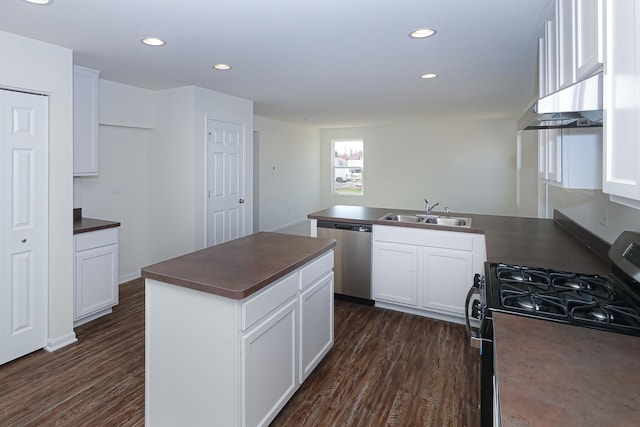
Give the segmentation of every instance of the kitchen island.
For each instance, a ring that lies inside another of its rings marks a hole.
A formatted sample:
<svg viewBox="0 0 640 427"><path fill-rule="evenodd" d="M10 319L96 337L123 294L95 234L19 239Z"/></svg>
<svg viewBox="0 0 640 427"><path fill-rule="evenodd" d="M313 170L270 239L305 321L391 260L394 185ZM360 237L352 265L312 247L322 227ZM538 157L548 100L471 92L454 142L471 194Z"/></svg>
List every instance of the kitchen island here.
<svg viewBox="0 0 640 427"><path fill-rule="evenodd" d="M333 345L333 254L334 240L261 232L143 268L142 275L145 279L145 417L147 426L214 425L245 426L268 425Z"/></svg>

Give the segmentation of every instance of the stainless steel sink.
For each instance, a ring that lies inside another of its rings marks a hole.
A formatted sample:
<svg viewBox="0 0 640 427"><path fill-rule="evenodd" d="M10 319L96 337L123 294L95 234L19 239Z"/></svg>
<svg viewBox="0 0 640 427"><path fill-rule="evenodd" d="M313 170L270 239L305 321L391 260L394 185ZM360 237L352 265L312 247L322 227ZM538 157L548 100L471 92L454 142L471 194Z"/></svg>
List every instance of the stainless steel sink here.
<svg viewBox="0 0 640 427"><path fill-rule="evenodd" d="M458 227L469 228L471 224L471 218L455 217L450 217L437 215L415 214L407 214L389 213L379 219L382 221L396 222L419 223L433 225L437 225L453 227Z"/></svg>
<svg viewBox="0 0 640 427"><path fill-rule="evenodd" d="M381 219L384 220L400 222L425 222L426 216L411 215L405 214L395 214L391 213L386 215Z"/></svg>
<svg viewBox="0 0 640 427"><path fill-rule="evenodd" d="M435 218L426 218L425 222L431 224L435 224L448 226L465 227L470 227L470 218L444 217L437 217Z"/></svg>

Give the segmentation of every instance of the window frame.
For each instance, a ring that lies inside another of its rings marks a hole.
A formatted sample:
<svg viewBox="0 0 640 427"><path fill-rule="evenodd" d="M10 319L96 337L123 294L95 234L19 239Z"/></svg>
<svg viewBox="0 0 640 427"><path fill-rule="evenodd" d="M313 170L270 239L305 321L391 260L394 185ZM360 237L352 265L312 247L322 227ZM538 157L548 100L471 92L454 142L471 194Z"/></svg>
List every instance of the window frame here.
<svg viewBox="0 0 640 427"><path fill-rule="evenodd" d="M331 192L332 195L348 196L364 196L364 169L365 171L364 162L364 138L335 138L337 139L331 139ZM336 166L336 143L346 143L353 142L359 142L361 147L361 164L356 166ZM335 180L340 176L335 172L339 169L349 169L349 175L352 169L360 169L359 175L360 191L340 191L335 187L339 182Z"/></svg>

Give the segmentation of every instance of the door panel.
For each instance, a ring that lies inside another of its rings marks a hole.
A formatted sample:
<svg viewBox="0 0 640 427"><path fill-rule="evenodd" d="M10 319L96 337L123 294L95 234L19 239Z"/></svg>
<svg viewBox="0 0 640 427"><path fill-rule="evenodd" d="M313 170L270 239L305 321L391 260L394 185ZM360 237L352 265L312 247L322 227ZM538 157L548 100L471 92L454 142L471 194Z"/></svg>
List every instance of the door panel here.
<svg viewBox="0 0 640 427"><path fill-rule="evenodd" d="M212 120L208 120L207 143L207 246L211 246L244 236L245 231L245 212L243 196L244 192L244 129L242 125Z"/></svg>
<svg viewBox="0 0 640 427"><path fill-rule="evenodd" d="M0 212L0 320L0 364L46 346L47 326L47 277L48 147L48 99L43 96L0 90L0 196L3 208Z"/></svg>

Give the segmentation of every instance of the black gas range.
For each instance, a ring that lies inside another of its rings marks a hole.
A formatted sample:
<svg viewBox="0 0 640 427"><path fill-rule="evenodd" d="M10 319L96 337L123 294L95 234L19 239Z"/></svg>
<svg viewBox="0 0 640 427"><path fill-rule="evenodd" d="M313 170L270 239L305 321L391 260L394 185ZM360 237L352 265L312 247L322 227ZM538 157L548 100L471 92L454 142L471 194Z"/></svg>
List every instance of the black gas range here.
<svg viewBox="0 0 640 427"><path fill-rule="evenodd" d="M495 263L486 263L484 277L477 275L467 298L468 312L480 321L479 329L472 332L468 320L467 326L472 342L480 347L482 364L481 371L481 426L494 425L494 401L493 312L499 312L529 317L635 336L640 336L640 233L623 232L611 247L608 254L612 264L612 272L607 276L554 270L545 268ZM476 299L471 298L475 293Z"/></svg>

